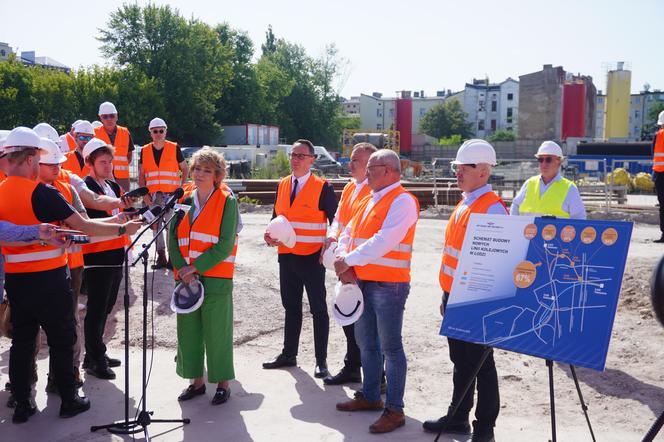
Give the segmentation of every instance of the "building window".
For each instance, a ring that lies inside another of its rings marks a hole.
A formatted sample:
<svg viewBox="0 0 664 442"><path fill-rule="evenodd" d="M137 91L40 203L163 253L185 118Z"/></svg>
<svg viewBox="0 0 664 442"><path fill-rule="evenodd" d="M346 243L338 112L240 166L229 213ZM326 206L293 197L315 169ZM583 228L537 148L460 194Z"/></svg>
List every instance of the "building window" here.
<svg viewBox="0 0 664 442"><path fill-rule="evenodd" d="M478 131L483 131L485 128L485 124L484 120L479 120L478 123Z"/></svg>
<svg viewBox="0 0 664 442"><path fill-rule="evenodd" d="M376 126L377 131L378 130L382 130L382 124L378 123Z"/></svg>
<svg viewBox="0 0 664 442"><path fill-rule="evenodd" d="M382 117L382 111L381 109L377 109L376 112L376 116L378 117Z"/></svg>
<svg viewBox="0 0 664 442"><path fill-rule="evenodd" d="M419 116L422 117L424 116L426 112L426 108L420 108L419 111Z"/></svg>
<svg viewBox="0 0 664 442"><path fill-rule="evenodd" d="M6 52L3 48L1 51L0 49L0 54L2 57L6 56Z"/></svg>
<svg viewBox="0 0 664 442"><path fill-rule="evenodd" d="M514 129L510 126L506 127L506 130L510 132L514 131L512 130Z"/></svg>
<svg viewBox="0 0 664 442"><path fill-rule="evenodd" d="M507 96L507 100L512 101L513 99L513 93L508 93Z"/></svg>
<svg viewBox="0 0 664 442"><path fill-rule="evenodd" d="M635 110L634 115L634 117L638 119L640 115L640 114L638 110Z"/></svg>
<svg viewBox="0 0 664 442"><path fill-rule="evenodd" d="M491 130L494 131L495 131L497 127L496 121L497 120L493 119L491 121Z"/></svg>
<svg viewBox="0 0 664 442"><path fill-rule="evenodd" d="M506 122L511 124L513 122L513 118L512 117L508 117L506 120Z"/></svg>
<svg viewBox="0 0 664 442"><path fill-rule="evenodd" d="M479 103L478 111L481 112L485 111L485 104L484 100L480 100Z"/></svg>
<svg viewBox="0 0 664 442"><path fill-rule="evenodd" d="M392 108L390 109L389 110L389 118L394 118L394 109Z"/></svg>
<svg viewBox="0 0 664 442"><path fill-rule="evenodd" d="M508 108L507 109L507 117L510 118L513 116L513 109L514 108L510 107Z"/></svg>
<svg viewBox="0 0 664 442"><path fill-rule="evenodd" d="M640 96L636 96L638 97L635 97L635 101L636 103L640 103Z"/></svg>
<svg viewBox="0 0 664 442"><path fill-rule="evenodd" d="M491 110L492 112L496 112L497 110L497 101L492 101L491 104Z"/></svg>

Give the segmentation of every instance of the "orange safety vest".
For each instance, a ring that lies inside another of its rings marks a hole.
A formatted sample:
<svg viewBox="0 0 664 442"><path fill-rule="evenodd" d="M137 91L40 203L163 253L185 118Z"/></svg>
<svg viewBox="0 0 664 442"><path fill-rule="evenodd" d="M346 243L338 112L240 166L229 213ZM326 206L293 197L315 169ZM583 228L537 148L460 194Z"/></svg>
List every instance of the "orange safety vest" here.
<svg viewBox="0 0 664 442"><path fill-rule="evenodd" d="M67 262L70 269L74 269L84 265L84 260L81 246L78 244L72 244L67 250ZM70 205L73 203L73 188L69 183L68 176L66 181L59 179L53 182L53 186L63 195ZM60 176L62 176L61 172Z"/></svg>
<svg viewBox="0 0 664 442"><path fill-rule="evenodd" d="M70 132L69 132L65 134L65 136L69 150L70 152L76 150L77 146L76 140L74 138L71 134Z"/></svg>
<svg viewBox="0 0 664 442"><path fill-rule="evenodd" d="M353 217L362 201L366 196L370 194L371 190L366 183L352 201L351 199L356 189L357 185L354 181L350 181L344 188L342 192L339 204L338 218L339 230L335 233L336 238L340 235Z"/></svg>
<svg viewBox="0 0 664 442"><path fill-rule="evenodd" d="M354 266L355 273L360 280L388 282L410 282L410 268L412 253L412 248L417 221L409 229L400 243L380 258L374 260L369 264L362 266ZM352 251L365 242L372 238L382 227L393 201L400 195L405 193L414 199L417 207L418 219L419 217L419 201L403 187L400 185L385 195L364 216L372 196L367 196L363 198L352 219L351 235L348 250Z"/></svg>
<svg viewBox="0 0 664 442"><path fill-rule="evenodd" d="M291 174L281 180L278 187L278 197L274 208L276 215L283 215L288 219L296 234L296 243L292 249L282 245L278 247L278 254L310 255L319 251L324 243L327 230L327 221L325 212L318 208L321 192L326 181L312 174L298 193L291 206L290 202L291 188Z"/></svg>
<svg viewBox="0 0 664 442"><path fill-rule="evenodd" d="M4 172L0 171L0 182L4 181L7 177L7 176Z"/></svg>
<svg viewBox="0 0 664 442"><path fill-rule="evenodd" d="M115 147L115 151L113 159L113 172L115 177L121 179L129 179L129 164L128 160L129 144L129 132L127 128L118 125L115 138L115 142L111 143L110 138L103 125L95 129L95 137L98 138Z"/></svg>
<svg viewBox="0 0 664 442"><path fill-rule="evenodd" d="M505 205L501 198L493 192L487 192L475 200L457 219L456 215L463 201L459 202L449 219L445 232L445 240L443 248L442 262L439 274L439 282L442 289L446 292L450 292L462 247L465 234L471 213L486 213L489 208L499 201L504 207Z"/></svg>
<svg viewBox="0 0 664 442"><path fill-rule="evenodd" d="M52 270L67 265L66 251L62 248L48 245L31 244L22 246L8 246L2 247L2 253L5 257L5 273L28 273ZM32 194L40 182L17 176L8 176L0 185L0 201L7 202L11 200L11 204L0 204L0 219L19 225L33 225L41 223L35 214L32 205Z"/></svg>
<svg viewBox="0 0 664 442"><path fill-rule="evenodd" d="M68 158L62 165L62 169L65 169L73 173L82 178L85 178L89 173L89 167L85 162L82 169L76 155L76 151L71 151L64 155Z"/></svg>
<svg viewBox="0 0 664 442"><path fill-rule="evenodd" d="M146 184L151 194L159 191L170 193L176 190L179 186L181 182L180 175L180 168L177 159L177 144L170 141L165 141L159 165L156 164L154 154L154 147L152 143L144 145L142 149L142 168Z"/></svg>
<svg viewBox="0 0 664 442"><path fill-rule="evenodd" d="M219 237L221 229L221 221L223 216L225 203L230 193L220 188L215 189L194 221L190 222L189 212L186 212L177 229L178 244L181 253L188 265L219 241ZM238 240L236 234L234 246L230 255L212 268L206 271L202 276L233 279L235 256L236 258ZM193 193L185 194L181 201L191 194L194 198Z"/></svg>
<svg viewBox="0 0 664 442"><path fill-rule="evenodd" d="M653 171L658 172L664 172L664 128L658 130L656 134L654 150L653 155Z"/></svg>
<svg viewBox="0 0 664 442"><path fill-rule="evenodd" d="M90 242L82 245L82 250L84 255L87 254L95 253L123 248L131 243L127 234L119 236L115 235L103 236L90 236ZM113 211L107 211L108 216L112 216L117 213L118 209L114 209ZM122 189L120 187L120 195L117 196L120 197L122 193Z"/></svg>

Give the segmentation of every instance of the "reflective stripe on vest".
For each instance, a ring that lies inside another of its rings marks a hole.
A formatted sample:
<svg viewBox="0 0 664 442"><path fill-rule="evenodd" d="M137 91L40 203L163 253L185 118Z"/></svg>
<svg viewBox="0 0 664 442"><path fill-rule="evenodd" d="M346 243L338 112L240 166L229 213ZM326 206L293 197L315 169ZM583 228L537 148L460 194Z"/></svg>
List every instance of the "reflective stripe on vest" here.
<svg viewBox="0 0 664 442"><path fill-rule="evenodd" d="M493 192L487 192L478 198L457 217L457 213L463 201L458 204L449 219L445 232L445 239L443 247L442 261L439 272L439 282L443 291L450 293L464 238L471 213L486 213L490 207L497 203L500 203L505 206L500 197Z"/></svg>
<svg viewBox="0 0 664 442"><path fill-rule="evenodd" d="M0 210L0 220L23 226L41 224L34 212L32 205L32 196L36 188L43 185L36 181L17 176L10 176L0 183ZM43 246L36 244L28 244L17 246L2 246L2 253L5 257L5 272L9 274L14 273L28 273L52 270L67 265L67 259L63 248L49 245Z"/></svg>
<svg viewBox="0 0 664 442"><path fill-rule="evenodd" d="M117 127L114 143L111 143L110 138L104 126L101 126L95 129L95 137L100 139L114 146L115 150L113 160L113 173L116 178L125 179L129 178L129 165L128 161L129 143L129 132L126 127L118 126Z"/></svg>
<svg viewBox="0 0 664 442"><path fill-rule="evenodd" d="M370 187L366 184L361 188L357 195L353 198L357 185L354 181L350 181L343 189L339 203L338 216L337 221L339 228L338 232L333 232L336 238L343 232L355 213L361 202L366 196L370 194Z"/></svg>
<svg viewBox="0 0 664 442"><path fill-rule="evenodd" d="M664 127L656 133L654 149L653 156L653 171L658 172L664 172Z"/></svg>
<svg viewBox="0 0 664 442"><path fill-rule="evenodd" d="M570 188L575 185L573 182L562 177L557 181L551 182L546 191L540 197L541 181L540 174L528 179L526 183L526 195L524 200L519 207L519 214L524 215L551 215L563 218L569 218L570 214L562 209L563 205Z"/></svg>
<svg viewBox="0 0 664 442"><path fill-rule="evenodd" d="M292 253L298 255L309 255L318 252L324 243L327 231L327 218L325 212L318 208L321 192L326 181L312 174L298 193L292 204L290 204L291 186L291 176L284 177L279 183L277 199L274 208L276 215L283 215L288 219L296 234L296 243L292 249L282 245L278 247L278 254Z"/></svg>
<svg viewBox="0 0 664 442"><path fill-rule="evenodd" d="M170 141L165 141L161 155L159 165L156 164L154 153L154 147L152 143L144 145L141 152L142 158L142 169L145 176L146 184L151 194L159 191L169 193L173 192L181 184L180 175L180 168L177 159L177 144Z"/></svg>
<svg viewBox="0 0 664 442"><path fill-rule="evenodd" d="M374 259L367 265L353 267L359 280L389 282L410 282L410 270L414 236L417 222L415 222L409 229L400 243L381 257ZM379 232L395 199L405 193L415 201L419 218L419 204L416 198L406 191L401 185L384 195L364 216L372 197L365 197L358 206L351 222L351 234L349 248L350 252L363 244Z"/></svg>

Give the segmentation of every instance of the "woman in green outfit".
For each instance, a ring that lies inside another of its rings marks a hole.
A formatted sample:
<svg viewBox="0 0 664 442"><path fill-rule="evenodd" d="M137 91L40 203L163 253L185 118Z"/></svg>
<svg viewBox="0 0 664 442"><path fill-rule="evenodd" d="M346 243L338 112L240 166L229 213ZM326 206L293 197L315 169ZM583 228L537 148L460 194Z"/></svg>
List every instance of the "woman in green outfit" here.
<svg viewBox="0 0 664 442"><path fill-rule="evenodd" d="M178 354L176 371L179 376L194 380L177 399L183 401L205 394L204 369L204 356L206 356L209 383L217 383L216 393L210 403L217 405L226 402L230 395L229 380L234 379L233 356L233 313L232 292L234 263L237 246L236 232L238 220L237 203L227 186L222 183L225 176L226 164L222 155L211 149L205 148L196 152L192 157L191 174L196 189L185 194L183 202L192 206L179 222L174 218L169 227L169 254L177 274L176 278L188 283L200 279L204 288L204 300L200 308L192 312L177 315Z"/></svg>

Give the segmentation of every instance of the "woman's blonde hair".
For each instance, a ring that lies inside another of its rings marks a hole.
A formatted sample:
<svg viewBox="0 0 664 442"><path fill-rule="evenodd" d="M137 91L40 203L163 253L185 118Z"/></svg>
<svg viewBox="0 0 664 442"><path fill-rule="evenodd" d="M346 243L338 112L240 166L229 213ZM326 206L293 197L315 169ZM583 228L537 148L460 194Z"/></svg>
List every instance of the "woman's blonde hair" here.
<svg viewBox="0 0 664 442"><path fill-rule="evenodd" d="M191 158L191 169L197 166L202 167L208 167L213 169L215 176L214 183L215 187L219 187L220 184L224 179L226 175L226 162L223 155L215 150L207 146L205 146L193 154Z"/></svg>

